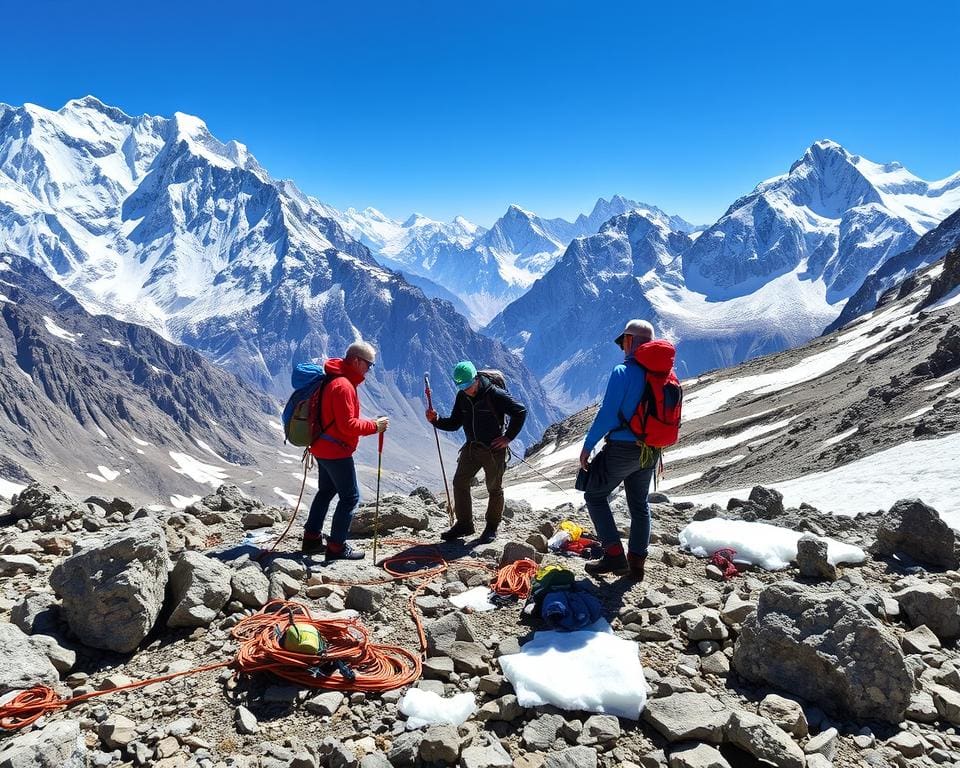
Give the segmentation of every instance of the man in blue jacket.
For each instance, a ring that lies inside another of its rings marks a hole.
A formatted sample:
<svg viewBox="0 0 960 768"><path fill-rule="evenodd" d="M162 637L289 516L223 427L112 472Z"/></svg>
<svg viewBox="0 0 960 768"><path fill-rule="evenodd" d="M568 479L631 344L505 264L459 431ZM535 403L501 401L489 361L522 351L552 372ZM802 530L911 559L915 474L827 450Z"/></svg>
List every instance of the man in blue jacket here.
<svg viewBox="0 0 960 768"><path fill-rule="evenodd" d="M642 581L649 542L651 522L647 496L660 451L640 445L627 423L637 408L646 386L646 373L632 355L637 346L653 340L653 326L647 321L635 319L629 321L615 341L624 351L625 360L611 371L603 401L587 434L580 457L580 465L587 473L587 485L584 495L587 508L604 551L602 557L585 565L587 572L594 575L610 573L620 575L629 574ZM626 555L607 497L623 482L631 523ZM606 443L601 453L591 461L591 455L595 447L605 435Z"/></svg>

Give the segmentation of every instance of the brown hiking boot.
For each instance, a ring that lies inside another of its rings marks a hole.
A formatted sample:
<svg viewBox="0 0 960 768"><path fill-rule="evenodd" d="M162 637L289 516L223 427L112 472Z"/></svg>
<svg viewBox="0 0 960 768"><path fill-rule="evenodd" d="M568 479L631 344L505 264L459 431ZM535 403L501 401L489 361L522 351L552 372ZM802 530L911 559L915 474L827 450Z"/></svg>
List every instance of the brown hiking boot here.
<svg viewBox="0 0 960 768"><path fill-rule="evenodd" d="M644 578L644 569L646 557L628 553L627 556L630 574L635 579L641 582Z"/></svg>
<svg viewBox="0 0 960 768"><path fill-rule="evenodd" d="M629 571L628 560L624 554L612 555L605 553L600 559L591 561L585 564L585 571L591 575L600 575L610 573L617 575L626 575Z"/></svg>
<svg viewBox="0 0 960 768"><path fill-rule="evenodd" d="M440 534L440 538L446 541L450 541L470 535L474 534L475 530L472 524L468 524L457 522L452 528Z"/></svg>

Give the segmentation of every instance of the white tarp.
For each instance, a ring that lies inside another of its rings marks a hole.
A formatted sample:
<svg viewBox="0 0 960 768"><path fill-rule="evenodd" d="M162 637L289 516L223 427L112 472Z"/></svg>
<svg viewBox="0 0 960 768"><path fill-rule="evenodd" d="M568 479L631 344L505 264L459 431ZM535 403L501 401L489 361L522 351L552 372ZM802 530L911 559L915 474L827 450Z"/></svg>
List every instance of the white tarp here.
<svg viewBox="0 0 960 768"><path fill-rule="evenodd" d="M489 601L493 593L488 587L479 586L468 590L464 592L449 598L449 600L452 604L461 609L468 609L477 612L484 612L493 610L497 607Z"/></svg>
<svg viewBox="0 0 960 768"><path fill-rule="evenodd" d="M566 710L596 712L636 720L645 705L647 688L636 642L625 640L614 635L606 621L601 619L586 630L574 632L546 631L536 632L533 639L522 647L520 653L500 657L500 666L505 676L512 684L521 706L528 707L550 704Z"/></svg>
<svg viewBox="0 0 960 768"><path fill-rule="evenodd" d="M722 548L729 548L736 551L734 562L756 565L768 571L785 569L797 557L797 542L804 535L811 535L764 523L715 518L710 520L694 521L679 532L680 545L688 549L696 556L705 557ZM834 565L842 562L851 563L863 563L867 556L861 548L826 537L815 537L827 541L828 549L827 560Z"/></svg>

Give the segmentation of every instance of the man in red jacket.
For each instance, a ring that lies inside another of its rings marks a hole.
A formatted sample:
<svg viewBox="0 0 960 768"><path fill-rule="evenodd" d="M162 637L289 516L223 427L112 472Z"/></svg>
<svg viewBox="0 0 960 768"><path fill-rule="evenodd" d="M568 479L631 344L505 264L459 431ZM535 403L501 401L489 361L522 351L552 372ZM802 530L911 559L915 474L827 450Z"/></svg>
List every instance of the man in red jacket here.
<svg viewBox="0 0 960 768"><path fill-rule="evenodd" d="M341 559L360 560L366 553L347 544L346 540L352 518L359 501L359 489L353 456L360 437L384 432L390 422L384 415L375 419L360 419L360 406L356 389L364 380L367 373L375 364L375 349L367 342L356 342L349 346L343 358L332 358L324 364L325 373L334 377L325 387L321 401L321 423L326 429L309 449L317 460L319 473L319 485L304 530L302 551L306 554L326 553L326 561ZM339 497L334 513L329 537L325 545L321 533L328 508L334 496Z"/></svg>

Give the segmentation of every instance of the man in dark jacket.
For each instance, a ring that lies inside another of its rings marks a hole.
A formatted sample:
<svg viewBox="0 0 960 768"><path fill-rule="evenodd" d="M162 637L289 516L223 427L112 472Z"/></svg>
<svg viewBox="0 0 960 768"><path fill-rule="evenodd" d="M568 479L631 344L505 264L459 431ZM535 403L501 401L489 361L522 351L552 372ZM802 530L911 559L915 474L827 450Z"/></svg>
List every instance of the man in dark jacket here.
<svg viewBox="0 0 960 768"><path fill-rule="evenodd" d="M463 427L467 441L460 451L457 467L453 480L456 522L452 528L441 535L444 540L451 540L473 534L474 528L470 488L473 478L483 468L488 497L485 527L477 542L488 543L494 540L503 513L504 501L502 481L506 466L506 448L521 431L526 417L526 409L501 387L495 385L489 376L478 371L471 361L461 361L454 367L453 378L458 391L451 415L441 418L432 408L426 411L426 419L440 430L455 431ZM504 432L504 419L507 414L511 418Z"/></svg>

